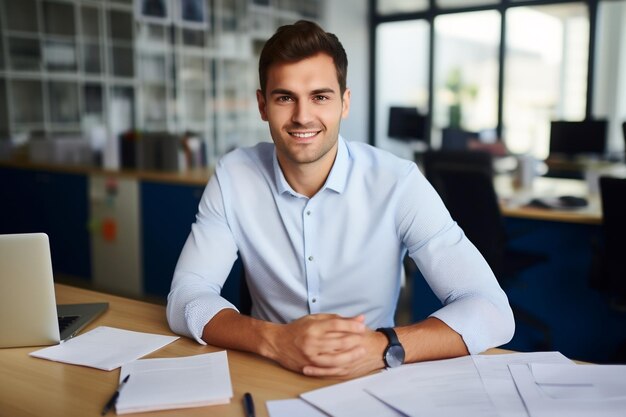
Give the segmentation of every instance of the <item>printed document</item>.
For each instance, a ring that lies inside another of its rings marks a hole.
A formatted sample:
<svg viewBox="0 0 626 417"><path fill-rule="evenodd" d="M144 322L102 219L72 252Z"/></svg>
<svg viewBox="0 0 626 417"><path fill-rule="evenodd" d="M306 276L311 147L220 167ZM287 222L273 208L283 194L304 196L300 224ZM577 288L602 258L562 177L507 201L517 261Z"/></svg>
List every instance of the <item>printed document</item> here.
<svg viewBox="0 0 626 417"><path fill-rule="evenodd" d="M29 356L55 361L84 366L110 371L119 367L128 362L133 361L157 350L178 339L177 336L162 335L138 332L103 326L101 326L68 340L60 344L32 352Z"/></svg>
<svg viewBox="0 0 626 417"><path fill-rule="evenodd" d="M381 379L393 378L392 374L396 370L391 370L327 387L307 392L301 395L302 398L330 415L334 417L361 417L366 416L389 417L396 417L403 415L364 390L368 386L375 381Z"/></svg>
<svg viewBox="0 0 626 417"><path fill-rule="evenodd" d="M130 374L130 378L121 392L116 405L117 414L122 414L160 410L196 407L229 403L233 395L226 351L217 352L185 357L145 359L127 363L123 365L120 374L120 381Z"/></svg>
<svg viewBox="0 0 626 417"><path fill-rule="evenodd" d="M288 399L284 400L276 400L266 402L269 417L327 417L327 415L305 401L300 399Z"/></svg>
<svg viewBox="0 0 626 417"><path fill-rule="evenodd" d="M471 356L467 356L451 359L425 362L404 366L383 374L387 378L375 380L364 389L394 408L411 417L430 417L434 416L449 417L497 417L498 413L484 387Z"/></svg>

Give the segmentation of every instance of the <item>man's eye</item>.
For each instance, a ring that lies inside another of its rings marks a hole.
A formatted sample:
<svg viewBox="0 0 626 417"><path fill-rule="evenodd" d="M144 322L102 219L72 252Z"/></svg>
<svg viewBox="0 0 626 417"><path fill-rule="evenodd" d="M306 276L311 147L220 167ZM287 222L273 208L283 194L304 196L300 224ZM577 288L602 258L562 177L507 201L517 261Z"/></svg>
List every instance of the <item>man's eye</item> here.
<svg viewBox="0 0 626 417"><path fill-rule="evenodd" d="M293 99L289 96L279 96L277 99L278 102L291 102L292 100Z"/></svg>
<svg viewBox="0 0 626 417"><path fill-rule="evenodd" d="M329 98L326 96L322 95L318 95L314 97L314 100L317 101L327 101Z"/></svg>

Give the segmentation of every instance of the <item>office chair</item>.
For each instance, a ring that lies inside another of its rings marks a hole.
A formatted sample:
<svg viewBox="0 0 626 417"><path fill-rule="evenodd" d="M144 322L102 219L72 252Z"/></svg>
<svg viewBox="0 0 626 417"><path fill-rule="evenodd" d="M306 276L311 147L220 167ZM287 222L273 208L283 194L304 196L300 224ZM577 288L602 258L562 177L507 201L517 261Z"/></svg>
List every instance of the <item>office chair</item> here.
<svg viewBox="0 0 626 417"><path fill-rule="evenodd" d="M626 262L624 258L623 240L626 233L626 179L603 176L599 179L602 207L603 221L602 228L604 240L602 249L596 251L595 256L598 261L592 279L596 280L594 287L605 290L610 295L610 308L618 312L626 313ZM626 341L623 341L616 349L611 360L617 363L626 363Z"/></svg>
<svg viewBox="0 0 626 417"><path fill-rule="evenodd" d="M623 122L622 125L622 133L624 136L624 156L626 156L626 122Z"/></svg>
<svg viewBox="0 0 626 417"><path fill-rule="evenodd" d="M442 198L452 217L485 258L503 288L510 286L521 271L548 260L544 255L511 249L507 244L508 238L493 182L493 171L492 156L485 152L451 151L429 151L424 154L423 165L425 175ZM539 349L550 349L552 345L552 336L548 325L519 306L511 305L517 319L540 331L544 338Z"/></svg>
<svg viewBox="0 0 626 417"><path fill-rule="evenodd" d="M604 246L600 254L601 273L604 280L604 286L609 292L612 299L611 304L614 309L621 311L626 311L626 263L624 259L624 247L623 242L626 235L626 179L603 176L599 179L602 205L603 223L602 227L604 240Z"/></svg>

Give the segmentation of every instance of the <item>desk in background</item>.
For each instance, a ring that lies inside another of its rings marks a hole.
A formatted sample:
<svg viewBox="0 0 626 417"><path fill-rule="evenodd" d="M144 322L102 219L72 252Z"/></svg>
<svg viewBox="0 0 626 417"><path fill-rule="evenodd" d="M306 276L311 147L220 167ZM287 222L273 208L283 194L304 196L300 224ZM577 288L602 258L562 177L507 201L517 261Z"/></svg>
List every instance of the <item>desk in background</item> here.
<svg viewBox="0 0 626 417"><path fill-rule="evenodd" d="M548 256L548 261L522 272L506 291L512 302L531 311L552 329L555 350L559 350L567 356L593 362L605 363L625 360L623 350L626 345L626 313L610 309L610 295L594 288L592 280L594 255L603 241L601 201L596 189L590 195L588 182L581 180L541 177L534 179L532 190L514 191L510 178L497 177L496 188L502 200L502 211L509 234L511 246L517 249L538 252ZM557 197L562 195L573 195L587 198L589 205L581 209L558 210L527 207L522 204L535 197ZM516 350L533 350L535 341L539 335L519 324L515 337L507 347Z"/></svg>
<svg viewBox="0 0 626 417"><path fill-rule="evenodd" d="M507 217L583 224L598 225L602 224L602 216L600 199L598 193L590 194L587 183L581 180L544 177L535 178L531 188L521 190L513 188L513 179L507 175L500 175L495 178L495 186L497 194L501 201L501 208L502 214ZM526 205L532 198L552 198L564 195L570 195L587 198L588 207L565 210L549 209L530 207Z"/></svg>

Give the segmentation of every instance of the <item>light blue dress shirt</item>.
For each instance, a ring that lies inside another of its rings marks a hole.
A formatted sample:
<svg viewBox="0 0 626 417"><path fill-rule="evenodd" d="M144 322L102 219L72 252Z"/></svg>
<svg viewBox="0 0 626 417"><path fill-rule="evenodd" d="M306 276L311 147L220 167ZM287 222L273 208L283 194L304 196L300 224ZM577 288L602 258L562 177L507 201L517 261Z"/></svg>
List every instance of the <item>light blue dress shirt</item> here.
<svg viewBox="0 0 626 417"><path fill-rule="evenodd" d="M251 316L274 322L288 323L305 315L319 313L334 313L344 316L365 315L367 325L372 328L392 326L401 283L402 260L407 250L443 306L433 314L461 335L471 354L510 341L514 328L513 316L506 296L499 286L488 264L450 216L442 201L414 163L363 143L348 142L339 137L337 158L324 185L311 199L297 193L288 184L279 166L273 143L261 143L253 147L233 151L221 159L203 194L197 215L176 267L168 300L167 317L173 332L194 338L200 343L204 326L223 308L236 308L219 294L239 251L243 262L253 303Z"/></svg>

